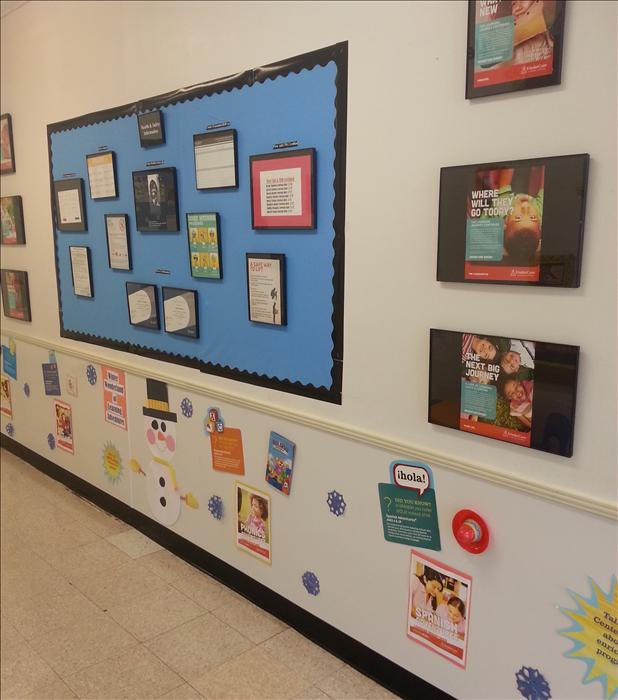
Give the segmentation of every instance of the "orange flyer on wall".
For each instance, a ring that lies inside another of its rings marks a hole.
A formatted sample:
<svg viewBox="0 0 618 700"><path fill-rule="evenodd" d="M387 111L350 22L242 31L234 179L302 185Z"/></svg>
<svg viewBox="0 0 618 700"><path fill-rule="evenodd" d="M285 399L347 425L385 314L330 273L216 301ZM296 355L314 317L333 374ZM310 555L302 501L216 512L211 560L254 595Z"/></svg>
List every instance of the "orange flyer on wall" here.
<svg viewBox="0 0 618 700"><path fill-rule="evenodd" d="M127 431L126 385L124 371L105 366L102 367L104 398L104 407L105 421Z"/></svg>
<svg viewBox="0 0 618 700"><path fill-rule="evenodd" d="M226 427L222 433L215 432L210 435L212 462L212 466L214 470L230 473L244 475L244 461L242 441L242 437L240 429Z"/></svg>

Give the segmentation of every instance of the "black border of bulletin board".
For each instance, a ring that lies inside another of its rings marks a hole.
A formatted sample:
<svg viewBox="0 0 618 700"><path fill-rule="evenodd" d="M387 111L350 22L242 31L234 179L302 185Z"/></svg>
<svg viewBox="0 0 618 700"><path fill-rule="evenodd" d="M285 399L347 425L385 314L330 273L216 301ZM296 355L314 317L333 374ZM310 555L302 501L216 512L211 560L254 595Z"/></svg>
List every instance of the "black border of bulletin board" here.
<svg viewBox="0 0 618 700"><path fill-rule="evenodd" d="M115 119L134 115L202 97L275 79L334 62L337 68L336 77L334 162L333 241L332 354L331 387L319 386L259 374L245 370L236 369L194 358L180 356L164 351L66 329L62 318L60 281L57 274L59 322L61 337L86 342L172 363L193 367L203 372L260 386L338 404L342 401L344 299L345 207L347 111L348 43L342 42L334 45L264 66L248 70L223 78L184 88L121 106L50 124L47 128L52 217L55 228L57 222L52 171L52 134Z"/></svg>

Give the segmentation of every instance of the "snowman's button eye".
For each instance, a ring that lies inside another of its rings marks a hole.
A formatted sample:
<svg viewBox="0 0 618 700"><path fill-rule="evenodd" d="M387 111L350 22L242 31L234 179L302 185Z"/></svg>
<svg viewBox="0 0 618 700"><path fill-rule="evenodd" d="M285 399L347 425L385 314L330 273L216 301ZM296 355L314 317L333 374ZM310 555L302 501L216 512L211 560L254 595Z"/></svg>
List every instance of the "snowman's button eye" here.
<svg viewBox="0 0 618 700"><path fill-rule="evenodd" d="M159 499L162 506L165 507L166 505L166 499L163 497L162 497Z"/></svg>
<svg viewBox="0 0 618 700"><path fill-rule="evenodd" d="M151 427L155 430L159 429L158 428L158 422L155 420L154 419L151 423Z"/></svg>
<svg viewBox="0 0 618 700"><path fill-rule="evenodd" d="M165 487L165 479L162 477L159 478L159 483L161 487Z"/></svg>
<svg viewBox="0 0 618 700"><path fill-rule="evenodd" d="M164 422L162 422L161 425L161 431L165 433L166 431L166 426Z"/></svg>

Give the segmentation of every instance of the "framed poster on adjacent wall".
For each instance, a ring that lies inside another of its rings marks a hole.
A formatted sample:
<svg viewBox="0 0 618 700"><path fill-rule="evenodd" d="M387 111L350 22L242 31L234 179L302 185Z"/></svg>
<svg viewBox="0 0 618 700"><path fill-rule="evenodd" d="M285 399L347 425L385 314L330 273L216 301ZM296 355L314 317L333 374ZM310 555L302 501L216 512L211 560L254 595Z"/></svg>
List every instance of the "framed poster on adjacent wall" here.
<svg viewBox="0 0 618 700"><path fill-rule="evenodd" d="M11 116L9 113L0 115L0 173L5 174L12 173L16 171L13 140L12 123Z"/></svg>
<svg viewBox="0 0 618 700"><path fill-rule="evenodd" d="M2 197L0 200L1 224L1 241L2 245L20 245L25 244L25 237L22 199L20 195L14 196Z"/></svg>
<svg viewBox="0 0 618 700"><path fill-rule="evenodd" d="M10 318L26 321L31 321L31 315L28 280L28 273L24 271L2 269L0 272L0 279L2 299L4 315Z"/></svg>

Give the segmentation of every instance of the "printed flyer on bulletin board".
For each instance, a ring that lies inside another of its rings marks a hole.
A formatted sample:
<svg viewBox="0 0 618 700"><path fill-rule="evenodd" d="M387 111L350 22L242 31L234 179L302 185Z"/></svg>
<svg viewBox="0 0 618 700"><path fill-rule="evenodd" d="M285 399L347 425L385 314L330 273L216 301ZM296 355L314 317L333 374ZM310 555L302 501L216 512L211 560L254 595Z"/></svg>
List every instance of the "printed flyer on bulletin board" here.
<svg viewBox="0 0 618 700"><path fill-rule="evenodd" d="M425 556L413 549L411 555L407 634L409 638L445 657L462 668L466 667L472 578L467 575L446 566Z"/></svg>

